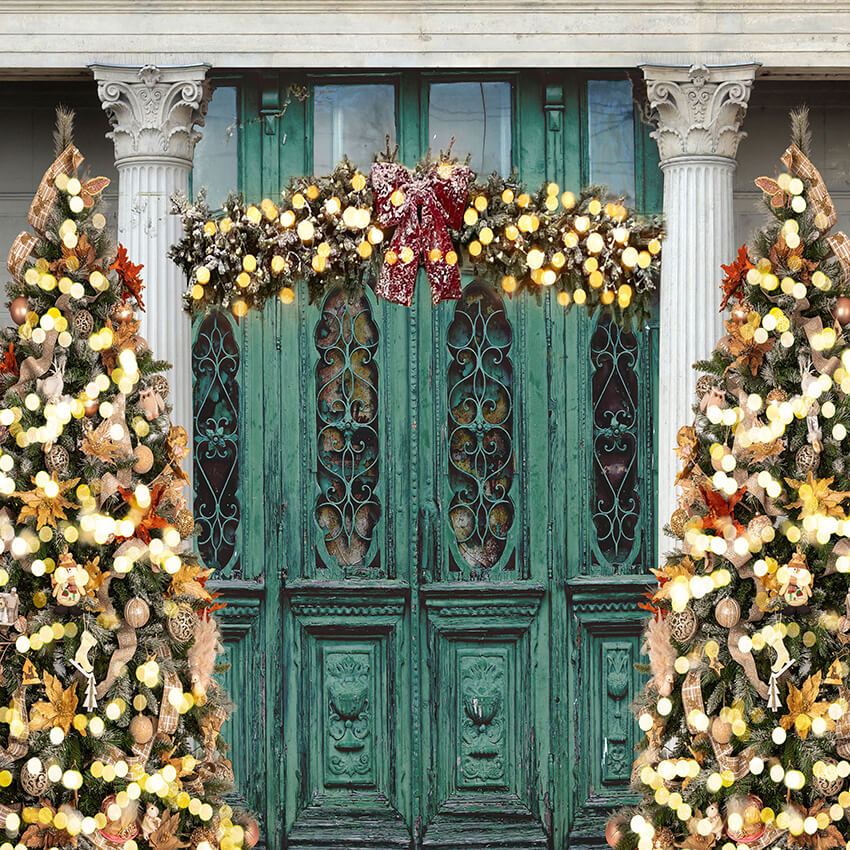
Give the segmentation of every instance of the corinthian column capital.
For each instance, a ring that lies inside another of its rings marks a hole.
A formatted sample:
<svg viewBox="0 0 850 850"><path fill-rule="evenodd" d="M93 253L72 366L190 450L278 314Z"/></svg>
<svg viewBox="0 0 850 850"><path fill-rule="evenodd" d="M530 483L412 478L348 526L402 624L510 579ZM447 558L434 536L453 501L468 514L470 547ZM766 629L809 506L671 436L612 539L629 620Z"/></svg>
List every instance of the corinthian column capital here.
<svg viewBox="0 0 850 850"><path fill-rule="evenodd" d="M676 66L644 65L642 69L646 80L648 101L656 117L657 129L651 134L657 142L662 163L672 158L682 156L719 156L734 160L740 140L746 136L740 128L745 115L756 71L759 66L755 64L710 67L696 63L688 67Z"/></svg>
<svg viewBox="0 0 850 850"><path fill-rule="evenodd" d="M203 124L210 93L206 77L209 65L200 64L162 68L152 65L139 67L91 65L98 87L98 94L112 127L108 136L114 141L117 165L135 158L156 158L191 167L195 145L201 136L194 127Z"/></svg>

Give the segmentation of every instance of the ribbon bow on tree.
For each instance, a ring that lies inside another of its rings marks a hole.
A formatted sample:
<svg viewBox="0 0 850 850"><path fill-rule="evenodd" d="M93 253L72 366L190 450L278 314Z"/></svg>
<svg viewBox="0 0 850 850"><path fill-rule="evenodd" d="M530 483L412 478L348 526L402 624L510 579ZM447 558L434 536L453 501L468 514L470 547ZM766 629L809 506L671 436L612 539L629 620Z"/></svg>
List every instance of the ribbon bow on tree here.
<svg viewBox="0 0 850 850"><path fill-rule="evenodd" d="M423 172L412 172L401 164L373 163L371 174L378 223L383 227L395 226L395 232L385 255L376 289L377 294L388 300L409 306L412 300L420 260L424 265L431 287L432 299L435 304L444 299L461 297L461 283L457 255L448 228L458 229L462 223L462 217L472 173L468 166L446 163L436 164Z"/></svg>

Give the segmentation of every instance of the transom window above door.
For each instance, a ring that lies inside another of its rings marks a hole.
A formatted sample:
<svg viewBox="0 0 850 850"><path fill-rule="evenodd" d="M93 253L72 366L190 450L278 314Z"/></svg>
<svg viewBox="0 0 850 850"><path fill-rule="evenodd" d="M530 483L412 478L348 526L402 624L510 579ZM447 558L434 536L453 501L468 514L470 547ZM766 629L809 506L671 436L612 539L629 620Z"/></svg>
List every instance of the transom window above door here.
<svg viewBox="0 0 850 850"><path fill-rule="evenodd" d="M392 84L370 84L319 84L313 87L313 174L328 174L345 155L360 169L368 170L376 153L385 149L388 137L391 148L396 143L396 87Z"/></svg>

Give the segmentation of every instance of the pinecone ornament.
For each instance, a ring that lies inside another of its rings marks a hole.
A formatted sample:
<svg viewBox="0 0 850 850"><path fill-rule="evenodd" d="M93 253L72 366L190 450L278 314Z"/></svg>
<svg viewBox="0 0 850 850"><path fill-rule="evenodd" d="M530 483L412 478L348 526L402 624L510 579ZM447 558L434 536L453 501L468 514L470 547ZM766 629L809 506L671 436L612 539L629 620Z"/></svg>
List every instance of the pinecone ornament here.
<svg viewBox="0 0 850 850"><path fill-rule="evenodd" d="M697 379L696 386L696 394L700 400L717 385L717 380L713 375L704 374Z"/></svg>
<svg viewBox="0 0 850 850"><path fill-rule="evenodd" d="M164 375L158 374L151 379L150 385L153 389L162 399L166 399L168 397L170 390L170 386L167 378Z"/></svg>
<svg viewBox="0 0 850 850"><path fill-rule="evenodd" d="M91 314L88 310L82 309L73 314L72 321L72 327L75 334L78 338L86 338L91 335L94 327L94 320Z"/></svg>
<svg viewBox="0 0 850 850"><path fill-rule="evenodd" d="M67 450L62 446L57 444L51 447L47 452L45 458L45 464L48 471L55 474L61 478L66 478L70 460Z"/></svg>

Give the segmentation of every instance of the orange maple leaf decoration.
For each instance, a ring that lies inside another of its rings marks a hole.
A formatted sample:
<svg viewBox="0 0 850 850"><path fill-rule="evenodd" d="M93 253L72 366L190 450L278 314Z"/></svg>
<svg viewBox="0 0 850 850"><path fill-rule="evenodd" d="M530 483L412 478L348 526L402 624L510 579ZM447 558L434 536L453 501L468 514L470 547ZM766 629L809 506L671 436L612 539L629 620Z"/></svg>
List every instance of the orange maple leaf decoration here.
<svg viewBox="0 0 850 850"><path fill-rule="evenodd" d="M4 355L2 361L0 361L0 373L4 374L19 375L19 367L14 352L14 343L10 342L8 350Z"/></svg>
<svg viewBox="0 0 850 850"><path fill-rule="evenodd" d="M743 531L743 527L735 518L733 512L734 508L747 491L747 487L743 486L727 499L716 491L700 486L699 490L708 508L708 513L700 521L701 529L712 529L722 533L727 525L731 522L739 533Z"/></svg>
<svg viewBox="0 0 850 850"><path fill-rule="evenodd" d="M145 510L138 505L134 492L119 486L118 490L123 499L130 505L131 510L128 518L136 524L134 535L147 544L151 543L150 531L154 529L168 528L169 522L155 511L162 500L166 489L164 485L158 484L152 488L150 504Z"/></svg>
<svg viewBox="0 0 850 850"><path fill-rule="evenodd" d="M137 265L129 261L126 248L119 242L116 258L110 269L117 272L122 285L121 299L125 304L131 295L143 312L145 309L141 294L144 285L139 273L145 266Z"/></svg>
<svg viewBox="0 0 850 850"><path fill-rule="evenodd" d="M731 297L735 297L739 303L743 300L743 285L748 270L754 268L753 264L748 259L746 243L739 250L736 259L729 265L720 264L725 276L720 286L724 294L720 307L721 312L725 309Z"/></svg>

